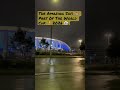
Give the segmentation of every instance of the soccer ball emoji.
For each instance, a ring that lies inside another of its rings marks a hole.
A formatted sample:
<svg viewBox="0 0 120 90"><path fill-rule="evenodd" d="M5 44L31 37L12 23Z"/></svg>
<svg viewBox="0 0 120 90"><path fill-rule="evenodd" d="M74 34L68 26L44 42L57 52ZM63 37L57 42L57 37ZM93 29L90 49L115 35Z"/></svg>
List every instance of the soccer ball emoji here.
<svg viewBox="0 0 120 90"><path fill-rule="evenodd" d="M66 20L64 23L64 25L68 25L69 24Z"/></svg>

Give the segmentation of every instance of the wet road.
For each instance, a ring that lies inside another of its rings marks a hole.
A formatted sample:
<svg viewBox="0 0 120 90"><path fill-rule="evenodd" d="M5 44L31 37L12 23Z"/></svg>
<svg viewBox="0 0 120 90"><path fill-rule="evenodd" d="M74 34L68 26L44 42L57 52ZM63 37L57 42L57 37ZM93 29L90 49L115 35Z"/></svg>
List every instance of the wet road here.
<svg viewBox="0 0 120 90"><path fill-rule="evenodd" d="M35 90L85 90L84 68L84 66L80 64L80 61L84 59L80 58L52 58L51 60L48 58L40 58L38 59L37 57L35 64L36 69L35 70L36 74L35 79Z"/></svg>
<svg viewBox="0 0 120 90"><path fill-rule="evenodd" d="M86 83L85 84L86 90L120 90L120 78L118 76L114 75L86 75L85 80Z"/></svg>
<svg viewBox="0 0 120 90"><path fill-rule="evenodd" d="M82 59L80 58L64 58L51 59L54 61L50 61L49 58L39 58L41 59L36 59L36 73L35 77L30 75L22 76L16 75L18 76L13 75L15 76L1 75L0 78L0 90L120 90L120 75L84 75L84 66L80 64L80 63Z"/></svg>

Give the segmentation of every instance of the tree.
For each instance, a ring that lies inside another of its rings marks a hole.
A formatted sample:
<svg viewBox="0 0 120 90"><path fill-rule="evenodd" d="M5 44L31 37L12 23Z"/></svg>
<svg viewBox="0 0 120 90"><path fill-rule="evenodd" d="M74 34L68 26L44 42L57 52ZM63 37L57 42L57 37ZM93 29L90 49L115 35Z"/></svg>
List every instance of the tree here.
<svg viewBox="0 0 120 90"><path fill-rule="evenodd" d="M79 46L80 50L85 50L85 43L86 42L82 41L80 47Z"/></svg>
<svg viewBox="0 0 120 90"><path fill-rule="evenodd" d="M81 51L81 52L83 55L84 57L85 55L85 43L86 42L82 41L80 47L79 47Z"/></svg>
<svg viewBox="0 0 120 90"><path fill-rule="evenodd" d="M118 59L120 56L120 40L118 36L116 35L115 37L111 39L110 44L107 49L107 56L111 58L113 62L114 62L117 63ZM113 60L114 60L115 61L113 61Z"/></svg>
<svg viewBox="0 0 120 90"><path fill-rule="evenodd" d="M21 56L25 56L25 53L30 52L33 47L34 47L34 43L31 36L27 36L26 32L28 31L24 31L20 29L22 28L20 28L17 30L18 31L14 33L13 37L11 37L11 42L10 40L11 44L11 48L12 48L18 51L23 55Z"/></svg>
<svg viewBox="0 0 120 90"><path fill-rule="evenodd" d="M43 48L47 49L45 48L48 48L49 44L46 40L47 39L42 38L40 42L40 44Z"/></svg>
<svg viewBox="0 0 120 90"><path fill-rule="evenodd" d="M34 44L33 39L32 41L32 37L28 36L30 37L26 38L25 43L24 43L26 47L25 51L26 49L26 52L28 52L33 48Z"/></svg>

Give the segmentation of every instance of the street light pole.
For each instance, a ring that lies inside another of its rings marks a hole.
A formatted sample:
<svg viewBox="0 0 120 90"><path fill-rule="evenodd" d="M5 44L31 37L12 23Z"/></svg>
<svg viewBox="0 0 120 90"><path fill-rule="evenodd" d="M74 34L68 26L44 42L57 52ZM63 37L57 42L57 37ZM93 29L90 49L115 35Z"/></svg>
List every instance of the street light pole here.
<svg viewBox="0 0 120 90"><path fill-rule="evenodd" d="M50 59L52 56L52 46L51 48L52 44L52 28L53 28L51 24L50 36L51 40L50 41Z"/></svg>
<svg viewBox="0 0 120 90"><path fill-rule="evenodd" d="M108 47L110 44L110 36L108 34L107 38L108 42Z"/></svg>
<svg viewBox="0 0 120 90"><path fill-rule="evenodd" d="M50 35L50 60L49 58L50 65L54 65L54 63L51 58L52 58L52 26L51 24Z"/></svg>
<svg viewBox="0 0 120 90"><path fill-rule="evenodd" d="M50 65L54 65L54 63L51 58L52 58L52 32L53 26L51 24L50 36L51 40L50 41ZM53 0L51 1L54 5L59 3L59 0Z"/></svg>

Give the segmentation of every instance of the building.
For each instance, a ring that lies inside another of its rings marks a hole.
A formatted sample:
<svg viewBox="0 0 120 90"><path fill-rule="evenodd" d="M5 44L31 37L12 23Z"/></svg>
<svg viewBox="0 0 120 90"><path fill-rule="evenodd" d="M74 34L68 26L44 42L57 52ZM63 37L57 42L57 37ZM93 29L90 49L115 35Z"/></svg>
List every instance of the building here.
<svg viewBox="0 0 120 90"><path fill-rule="evenodd" d="M60 50L68 52L72 49L64 42L56 39L52 39L52 43L51 48L53 50ZM41 39L42 41L43 37L35 37L35 46L36 50L43 48L44 48L41 44ZM50 49L51 38L43 38L47 41L45 42L49 42L47 43L49 44L47 48L49 51Z"/></svg>
<svg viewBox="0 0 120 90"><path fill-rule="evenodd" d="M27 28L21 27L7 26L0 26L0 54L3 54L5 52L9 52L11 49L10 44L10 40L11 38L18 29L21 28L21 30L26 31L26 34L27 36L31 36L34 42L34 37L35 37L34 33L34 29Z"/></svg>

